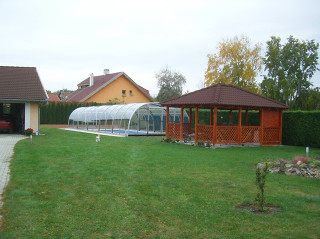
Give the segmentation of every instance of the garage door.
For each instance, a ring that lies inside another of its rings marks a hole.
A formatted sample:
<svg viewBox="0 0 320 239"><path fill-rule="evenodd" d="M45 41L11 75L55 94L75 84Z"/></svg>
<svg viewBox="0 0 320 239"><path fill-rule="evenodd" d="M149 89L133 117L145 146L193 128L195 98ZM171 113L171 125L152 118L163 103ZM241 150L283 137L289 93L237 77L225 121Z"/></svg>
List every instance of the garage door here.
<svg viewBox="0 0 320 239"><path fill-rule="evenodd" d="M0 133L9 133L7 132L14 133L19 133L23 134L24 133L25 125L25 104L23 103L8 103L0 102Z"/></svg>

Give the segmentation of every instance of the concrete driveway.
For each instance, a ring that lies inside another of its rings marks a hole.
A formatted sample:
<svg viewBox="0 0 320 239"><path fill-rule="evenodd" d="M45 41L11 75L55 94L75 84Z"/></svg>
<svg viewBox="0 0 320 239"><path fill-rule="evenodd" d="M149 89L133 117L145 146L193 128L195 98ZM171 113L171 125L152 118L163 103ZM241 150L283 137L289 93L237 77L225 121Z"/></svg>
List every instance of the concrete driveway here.
<svg viewBox="0 0 320 239"><path fill-rule="evenodd" d="M28 138L22 135L6 134L0 134L0 207L1 208L3 203L2 200L2 194L9 180L10 173L9 168L10 160L13 154L15 144L20 140ZM1 220L1 216L0 214L0 218Z"/></svg>

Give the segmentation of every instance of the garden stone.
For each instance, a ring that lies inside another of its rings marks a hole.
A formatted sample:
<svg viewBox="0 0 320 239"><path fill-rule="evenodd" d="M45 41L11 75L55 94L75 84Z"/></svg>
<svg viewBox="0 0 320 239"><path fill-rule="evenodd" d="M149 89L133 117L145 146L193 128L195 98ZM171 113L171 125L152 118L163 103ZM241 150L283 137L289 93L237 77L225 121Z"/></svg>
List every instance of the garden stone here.
<svg viewBox="0 0 320 239"><path fill-rule="evenodd" d="M298 164L297 162L296 164L282 159L280 159L275 162L270 162L269 172L274 173L298 176L307 177L320 179L320 169L316 164L312 163L312 162L308 164L304 163ZM256 167L263 168L264 164L265 163L258 163Z"/></svg>

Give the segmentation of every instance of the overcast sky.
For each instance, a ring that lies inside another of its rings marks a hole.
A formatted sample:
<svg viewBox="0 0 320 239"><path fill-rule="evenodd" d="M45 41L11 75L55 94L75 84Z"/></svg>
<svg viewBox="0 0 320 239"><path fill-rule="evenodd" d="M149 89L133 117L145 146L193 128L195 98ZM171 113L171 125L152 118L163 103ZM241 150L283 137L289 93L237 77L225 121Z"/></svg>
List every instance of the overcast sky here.
<svg viewBox="0 0 320 239"><path fill-rule="evenodd" d="M153 96L157 95L158 91L155 73L167 65L173 70L180 72L186 77L187 83L184 87L184 91L192 91L199 88L207 66L207 54L216 52L216 47L221 40L243 34L248 36L253 44L261 42L265 51L265 43L273 36L281 37L283 44L290 35L301 40L309 40L314 39L320 43L320 0L314 0L218 0L198 0L194 1L182 0L163 0L159 1L145 0L78 0L0 0L0 65L7 66L32 66L36 67L46 90L54 91L64 88L75 90L77 84L88 77L92 73L96 75L103 75L103 69L110 69L110 73L122 71L131 77L135 82L148 89ZM320 75L318 72L312 80L315 86L320 86Z"/></svg>

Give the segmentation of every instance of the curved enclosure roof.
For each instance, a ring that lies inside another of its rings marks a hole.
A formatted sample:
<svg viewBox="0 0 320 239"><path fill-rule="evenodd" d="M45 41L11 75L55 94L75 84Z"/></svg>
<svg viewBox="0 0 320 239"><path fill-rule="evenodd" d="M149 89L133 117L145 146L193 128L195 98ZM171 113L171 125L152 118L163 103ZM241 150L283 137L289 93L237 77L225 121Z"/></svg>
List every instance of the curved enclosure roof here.
<svg viewBox="0 0 320 239"><path fill-rule="evenodd" d="M144 105L151 105L147 103L134 103L132 104L128 104L122 105L124 104L110 105L97 106L85 107L81 107L76 109L70 114L69 119L69 120L80 121L89 122L93 120L112 119L128 119L131 117L132 113ZM161 105L153 103L156 107Z"/></svg>
<svg viewBox="0 0 320 239"><path fill-rule="evenodd" d="M108 105L84 107L77 108L69 115L69 128L75 128L75 129L92 131L103 132L115 134L134 135L147 135L152 134L163 135L165 134L166 116L166 108L157 103L138 103L126 104ZM181 108L171 108L169 113L170 117L170 122L180 122L181 112ZM189 118L186 112L184 110L184 122L189 123Z"/></svg>

